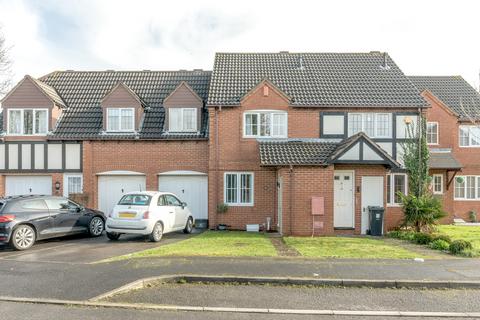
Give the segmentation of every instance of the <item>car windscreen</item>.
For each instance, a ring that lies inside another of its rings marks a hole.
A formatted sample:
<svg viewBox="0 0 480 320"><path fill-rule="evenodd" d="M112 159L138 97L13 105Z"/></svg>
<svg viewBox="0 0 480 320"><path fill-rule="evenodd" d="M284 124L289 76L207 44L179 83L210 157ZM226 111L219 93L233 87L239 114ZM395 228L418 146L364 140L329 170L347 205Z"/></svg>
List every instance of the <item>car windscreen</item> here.
<svg viewBox="0 0 480 320"><path fill-rule="evenodd" d="M121 198L118 204L121 205L144 206L148 206L149 205L151 200L151 196L138 194L128 194L130 195L126 195Z"/></svg>

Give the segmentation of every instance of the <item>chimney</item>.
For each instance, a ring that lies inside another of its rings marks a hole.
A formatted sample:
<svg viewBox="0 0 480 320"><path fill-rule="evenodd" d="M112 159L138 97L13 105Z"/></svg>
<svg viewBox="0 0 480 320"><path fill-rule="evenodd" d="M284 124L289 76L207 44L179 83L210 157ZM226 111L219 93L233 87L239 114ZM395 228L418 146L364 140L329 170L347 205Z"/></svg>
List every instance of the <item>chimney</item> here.
<svg viewBox="0 0 480 320"><path fill-rule="evenodd" d="M389 53L385 52L383 54L383 61L381 67L381 68L385 70L389 70L390 68L390 66L388 64L388 54Z"/></svg>

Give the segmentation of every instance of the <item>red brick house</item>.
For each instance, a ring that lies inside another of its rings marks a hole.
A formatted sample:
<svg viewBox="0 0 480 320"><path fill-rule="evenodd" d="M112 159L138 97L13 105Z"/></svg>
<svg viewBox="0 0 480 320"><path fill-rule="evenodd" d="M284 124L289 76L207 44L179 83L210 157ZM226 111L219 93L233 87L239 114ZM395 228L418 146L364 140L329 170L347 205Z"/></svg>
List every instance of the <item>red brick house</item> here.
<svg viewBox="0 0 480 320"><path fill-rule="evenodd" d="M281 53L220 53L216 55L213 71L102 71L96 72L62 71L54 72L37 79L27 76L2 100L3 131L0 146L0 192L4 195L45 193L78 197L88 205L108 212L123 193L134 190L168 190L176 193L190 205L196 219L208 219L211 229L223 223L234 229L245 229L246 224L266 225L283 233L301 235L360 234L368 232L368 206L385 207L385 230L395 227L403 217L396 191L407 192L408 181L402 166L402 143L406 141L408 125L416 127L419 113L425 112L432 120L436 113L441 128L463 128L457 111L438 95L417 88L388 55L379 52L361 53ZM453 188L445 186L461 166L469 185L469 175L475 175L474 163L466 157L443 149L461 150L453 143L458 139L440 130L440 143L433 152L432 173L442 173L445 189L453 195ZM461 215L471 208L471 200L446 202L447 209ZM228 204L228 212L219 212L217 206Z"/></svg>
<svg viewBox="0 0 480 320"><path fill-rule="evenodd" d="M444 207L450 214L443 222L451 222L455 216L469 221L469 211L480 212L480 100L480 94L460 76L416 76L410 78L431 106L427 111L427 139L430 149L430 166L433 180L432 185L432 191L443 199Z"/></svg>
<svg viewBox="0 0 480 320"><path fill-rule="evenodd" d="M398 224L402 216L396 191L406 192L407 178L398 162L401 157L402 143L406 138L406 125L415 125L419 114L428 106L418 90L387 55L378 52L364 53L281 53L220 53L216 55L207 104L210 124L209 157L209 221L212 226L223 224L243 229L246 223L263 224L268 220L282 233L299 235L349 233L361 234L367 231L368 205L378 205L386 208L385 228L391 228ZM225 213L217 213L216 206L220 203L227 203L230 209Z"/></svg>

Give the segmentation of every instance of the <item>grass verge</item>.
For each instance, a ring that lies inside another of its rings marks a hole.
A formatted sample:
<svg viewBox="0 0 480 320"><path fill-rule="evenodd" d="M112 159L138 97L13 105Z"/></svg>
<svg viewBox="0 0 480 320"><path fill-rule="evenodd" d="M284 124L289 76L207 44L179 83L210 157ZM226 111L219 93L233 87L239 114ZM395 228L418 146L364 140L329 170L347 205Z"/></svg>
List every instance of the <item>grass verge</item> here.
<svg viewBox="0 0 480 320"><path fill-rule="evenodd" d="M286 244L294 248L305 257L324 258L357 258L380 259L400 259L425 258L426 256L408 250L398 246L387 244L382 240L367 238L333 237L319 237L315 238L295 237L285 237Z"/></svg>
<svg viewBox="0 0 480 320"><path fill-rule="evenodd" d="M472 254L473 256L478 257L480 256L480 226L472 226L450 225L439 225L438 230L440 233L448 235L452 240L463 240L471 242L473 247Z"/></svg>

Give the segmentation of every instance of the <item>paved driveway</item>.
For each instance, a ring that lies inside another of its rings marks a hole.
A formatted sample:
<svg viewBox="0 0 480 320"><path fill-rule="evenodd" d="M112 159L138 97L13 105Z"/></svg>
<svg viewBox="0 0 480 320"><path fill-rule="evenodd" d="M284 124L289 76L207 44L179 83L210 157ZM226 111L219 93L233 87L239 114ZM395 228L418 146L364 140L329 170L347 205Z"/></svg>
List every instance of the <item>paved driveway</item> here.
<svg viewBox="0 0 480 320"><path fill-rule="evenodd" d="M24 251L15 251L7 246L0 246L0 261L3 260L33 262L51 262L80 264L89 263L117 256L144 250L171 243L177 242L191 237L193 235L187 235L182 232L177 232L164 235L160 243L153 243L146 240L143 237L123 235L119 241L109 241L105 235L94 239L84 235L71 236L47 240L37 242L30 250Z"/></svg>

